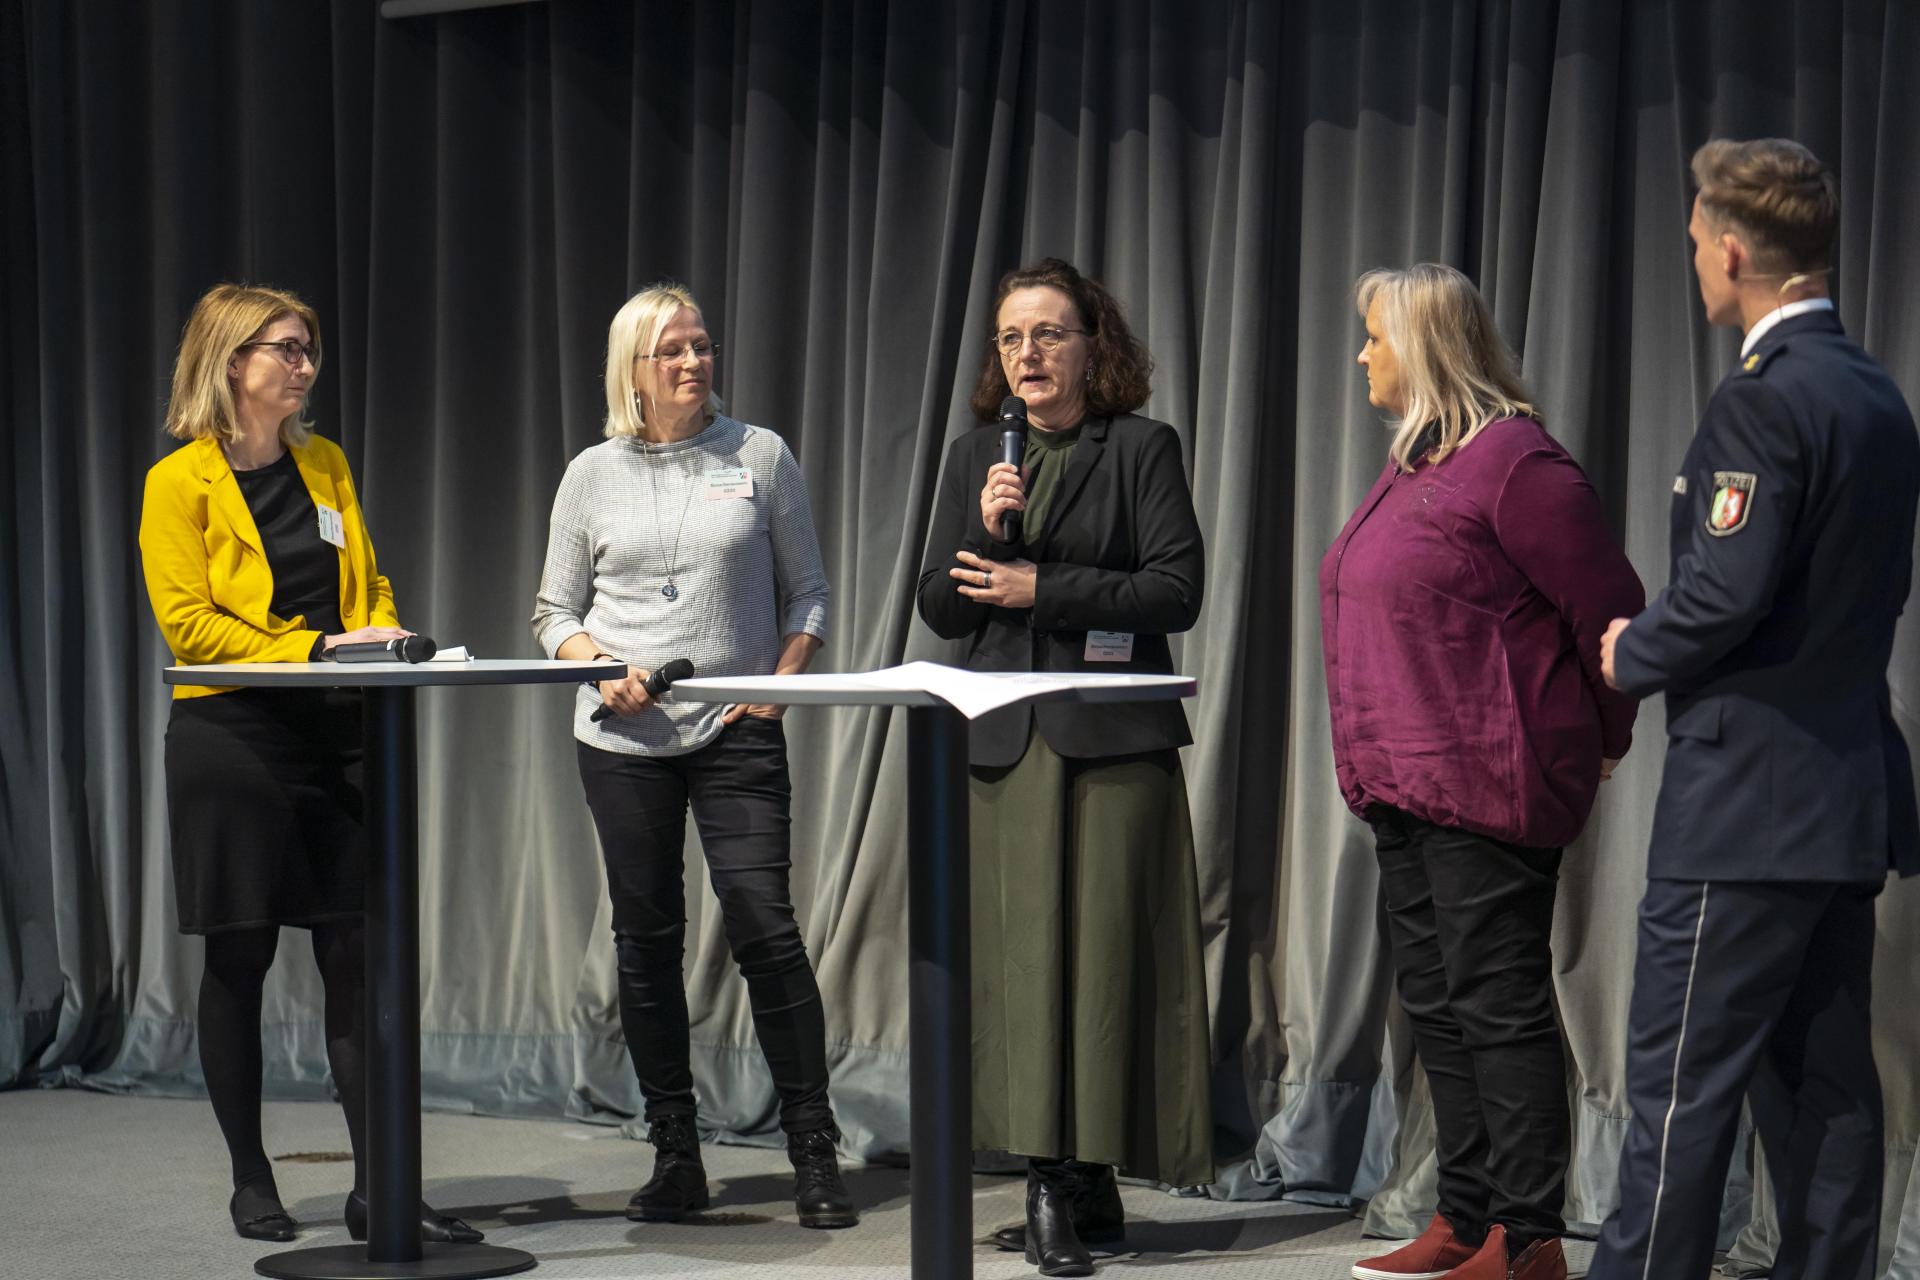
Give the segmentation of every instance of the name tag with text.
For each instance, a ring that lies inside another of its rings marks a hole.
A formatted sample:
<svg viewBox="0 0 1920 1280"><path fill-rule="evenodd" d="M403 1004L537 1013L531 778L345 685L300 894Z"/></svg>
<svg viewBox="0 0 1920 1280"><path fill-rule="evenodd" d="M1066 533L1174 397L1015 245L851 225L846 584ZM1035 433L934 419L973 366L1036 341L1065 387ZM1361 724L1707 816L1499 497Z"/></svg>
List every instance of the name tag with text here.
<svg viewBox="0 0 1920 1280"><path fill-rule="evenodd" d="M705 479L705 498L710 501L736 498L751 498L753 491L751 468L715 468L707 471Z"/></svg>
<svg viewBox="0 0 1920 1280"><path fill-rule="evenodd" d="M1082 660L1089 662L1126 662L1132 659L1135 638L1133 633L1102 631L1088 631Z"/></svg>
<svg viewBox="0 0 1920 1280"><path fill-rule="evenodd" d="M324 541L342 550L346 549L346 542L343 519L339 511L325 504L316 501L315 505L318 513L319 534Z"/></svg>

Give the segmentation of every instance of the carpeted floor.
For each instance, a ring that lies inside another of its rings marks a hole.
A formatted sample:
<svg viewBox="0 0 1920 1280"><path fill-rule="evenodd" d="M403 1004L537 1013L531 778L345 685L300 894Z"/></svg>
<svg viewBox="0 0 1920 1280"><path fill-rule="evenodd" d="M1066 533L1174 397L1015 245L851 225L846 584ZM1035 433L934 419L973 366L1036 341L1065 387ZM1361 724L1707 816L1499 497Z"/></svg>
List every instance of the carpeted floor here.
<svg viewBox="0 0 1920 1280"><path fill-rule="evenodd" d="M459 1213L487 1232L489 1242L525 1249L540 1259L531 1275L552 1280L643 1277L816 1276L831 1280L904 1277L909 1263L906 1170L865 1165L847 1169L847 1180L865 1217L858 1228L833 1232L802 1230L792 1218L790 1169L781 1151L708 1145L704 1154L714 1195L712 1210L681 1225L628 1223L620 1211L650 1165L651 1149L608 1128L562 1123L428 1114L423 1123L426 1193L435 1207ZM251 1276L254 1259L283 1247L239 1240L227 1223L228 1170L216 1127L205 1101L124 1098L74 1090L0 1092L0 1276L37 1280L191 1280ZM1226 1204L1125 1188L1129 1227L1125 1251L1100 1259L1102 1276L1343 1280L1352 1261L1381 1251L1348 1212L1288 1204ZM298 1245L346 1243L340 1208L350 1181L344 1127L335 1108L319 1103L269 1103L264 1119L283 1201L305 1228ZM979 1235L1021 1216L1023 1181L983 1177L975 1183L974 1228ZM975 1276L996 1280L1035 1275L1019 1256L981 1247L974 1254ZM1577 1276L1592 1246L1572 1240L1567 1248Z"/></svg>

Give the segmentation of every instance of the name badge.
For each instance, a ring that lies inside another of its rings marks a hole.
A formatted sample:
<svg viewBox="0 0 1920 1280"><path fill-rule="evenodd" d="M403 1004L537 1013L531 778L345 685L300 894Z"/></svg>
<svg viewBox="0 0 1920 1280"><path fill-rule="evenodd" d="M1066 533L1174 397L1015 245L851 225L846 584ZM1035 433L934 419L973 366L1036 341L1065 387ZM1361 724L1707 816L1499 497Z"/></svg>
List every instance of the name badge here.
<svg viewBox="0 0 1920 1280"><path fill-rule="evenodd" d="M1133 633L1102 631L1088 631L1082 660L1089 662L1126 662L1132 659L1135 638Z"/></svg>
<svg viewBox="0 0 1920 1280"><path fill-rule="evenodd" d="M318 514L319 535L324 541L342 550L346 549L346 542L343 519L339 511L316 500L315 504Z"/></svg>
<svg viewBox="0 0 1920 1280"><path fill-rule="evenodd" d="M705 499L716 500L752 497L753 485L751 468L736 468L716 468L707 470L705 480Z"/></svg>

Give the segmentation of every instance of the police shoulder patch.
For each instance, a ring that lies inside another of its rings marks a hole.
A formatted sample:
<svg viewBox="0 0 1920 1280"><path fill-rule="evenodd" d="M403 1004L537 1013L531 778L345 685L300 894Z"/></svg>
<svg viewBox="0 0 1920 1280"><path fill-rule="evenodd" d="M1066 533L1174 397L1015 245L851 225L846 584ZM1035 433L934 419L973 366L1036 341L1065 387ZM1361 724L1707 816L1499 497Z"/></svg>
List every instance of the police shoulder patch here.
<svg viewBox="0 0 1920 1280"><path fill-rule="evenodd" d="M1715 471L1713 475L1714 488L1712 493L1706 525L1707 531L1714 536L1727 536L1739 531L1747 525L1758 477L1753 473L1726 471Z"/></svg>

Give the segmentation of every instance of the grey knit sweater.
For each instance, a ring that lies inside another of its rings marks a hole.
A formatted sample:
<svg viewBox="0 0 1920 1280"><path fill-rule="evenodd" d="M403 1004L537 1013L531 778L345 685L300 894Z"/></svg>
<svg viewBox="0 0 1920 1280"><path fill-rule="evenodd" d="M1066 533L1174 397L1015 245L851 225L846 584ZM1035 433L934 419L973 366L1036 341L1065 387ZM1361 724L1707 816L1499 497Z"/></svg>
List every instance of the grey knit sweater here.
<svg viewBox="0 0 1920 1280"><path fill-rule="evenodd" d="M782 439L773 432L722 416L690 439L662 445L619 436L585 450L571 461L554 500L544 569L531 622L536 639L549 658L572 635L586 631L599 651L653 670L673 658L688 658L699 676L764 675L774 671L784 637L801 632L825 639L829 593L803 476ZM636 716L589 721L601 701L596 689L583 685L575 701L574 734L584 744L625 754L674 755L698 749L720 734L719 704L664 702ZM677 596L662 594L671 580Z"/></svg>

